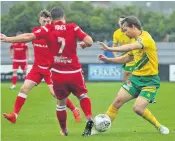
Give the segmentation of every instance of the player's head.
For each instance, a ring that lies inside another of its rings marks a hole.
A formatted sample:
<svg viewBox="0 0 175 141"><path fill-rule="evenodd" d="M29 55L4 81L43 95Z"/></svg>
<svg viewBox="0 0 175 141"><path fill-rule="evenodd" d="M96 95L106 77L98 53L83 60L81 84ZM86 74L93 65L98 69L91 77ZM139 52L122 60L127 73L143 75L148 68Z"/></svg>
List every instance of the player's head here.
<svg viewBox="0 0 175 141"><path fill-rule="evenodd" d="M121 16L118 20L118 23L121 28L121 24L122 22L125 18L125 16Z"/></svg>
<svg viewBox="0 0 175 141"><path fill-rule="evenodd" d="M61 7L57 6L55 8L54 6L51 10L51 16L53 21L59 21L57 20L65 21L65 15L64 11Z"/></svg>
<svg viewBox="0 0 175 141"><path fill-rule="evenodd" d="M19 30L16 34L16 36L22 34L21 30L20 32Z"/></svg>
<svg viewBox="0 0 175 141"><path fill-rule="evenodd" d="M51 22L51 17L50 12L46 10L42 10L40 13L40 15L39 22L41 26L45 26L46 24L50 24Z"/></svg>
<svg viewBox="0 0 175 141"><path fill-rule="evenodd" d="M123 20L121 24L122 24L122 26L123 30L128 37L135 38L137 35L138 31L142 30L141 22L134 16L129 16L127 17Z"/></svg>

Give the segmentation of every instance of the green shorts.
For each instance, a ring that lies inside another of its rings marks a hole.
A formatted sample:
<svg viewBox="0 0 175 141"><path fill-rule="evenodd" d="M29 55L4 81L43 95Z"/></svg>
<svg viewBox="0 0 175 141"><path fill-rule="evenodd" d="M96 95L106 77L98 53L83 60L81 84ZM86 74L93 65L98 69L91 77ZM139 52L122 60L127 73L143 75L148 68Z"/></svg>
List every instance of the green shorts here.
<svg viewBox="0 0 175 141"><path fill-rule="evenodd" d="M132 73L135 67L136 66L126 66L126 65L125 63L122 67L124 71L131 72Z"/></svg>
<svg viewBox="0 0 175 141"><path fill-rule="evenodd" d="M152 76L138 76L132 75L122 86L127 92L135 98L138 98L136 97L141 96L147 99L150 103L154 102L155 97L158 89L160 86L160 79L158 75Z"/></svg>

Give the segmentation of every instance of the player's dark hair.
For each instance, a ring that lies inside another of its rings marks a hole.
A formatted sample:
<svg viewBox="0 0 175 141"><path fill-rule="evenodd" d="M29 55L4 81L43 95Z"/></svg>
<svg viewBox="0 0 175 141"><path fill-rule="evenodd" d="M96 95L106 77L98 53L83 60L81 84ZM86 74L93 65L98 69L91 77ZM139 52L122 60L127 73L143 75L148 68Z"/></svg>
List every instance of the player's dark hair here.
<svg viewBox="0 0 175 141"><path fill-rule="evenodd" d="M51 16L50 12L45 9L40 12L40 17L42 17L46 18L51 17Z"/></svg>
<svg viewBox="0 0 175 141"><path fill-rule="evenodd" d="M57 6L55 8L54 6L51 10L51 16L53 20L57 20L63 18L65 14L64 15L64 11L61 7Z"/></svg>
<svg viewBox="0 0 175 141"><path fill-rule="evenodd" d="M133 24L137 29L142 30L141 22L134 16L127 16L129 17L125 17L125 18L122 22L121 24L124 25L122 24L127 23L128 28L129 27L133 27Z"/></svg>

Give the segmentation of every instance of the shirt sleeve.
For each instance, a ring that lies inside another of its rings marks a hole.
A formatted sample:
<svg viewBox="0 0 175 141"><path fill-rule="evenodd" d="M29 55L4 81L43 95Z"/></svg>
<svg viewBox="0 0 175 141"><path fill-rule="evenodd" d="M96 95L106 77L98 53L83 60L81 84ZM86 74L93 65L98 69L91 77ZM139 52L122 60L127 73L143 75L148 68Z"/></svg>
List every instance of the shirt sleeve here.
<svg viewBox="0 0 175 141"><path fill-rule="evenodd" d="M147 38L139 37L136 42L140 43L142 46L142 48L148 47L149 45L149 39Z"/></svg>
<svg viewBox="0 0 175 141"><path fill-rule="evenodd" d="M83 32L81 28L75 24L73 26L75 33L76 37L81 41L88 35L84 32Z"/></svg>
<svg viewBox="0 0 175 141"><path fill-rule="evenodd" d="M49 32L49 26L47 25L45 26L43 26L37 30L31 32L36 36L37 39L46 39Z"/></svg>

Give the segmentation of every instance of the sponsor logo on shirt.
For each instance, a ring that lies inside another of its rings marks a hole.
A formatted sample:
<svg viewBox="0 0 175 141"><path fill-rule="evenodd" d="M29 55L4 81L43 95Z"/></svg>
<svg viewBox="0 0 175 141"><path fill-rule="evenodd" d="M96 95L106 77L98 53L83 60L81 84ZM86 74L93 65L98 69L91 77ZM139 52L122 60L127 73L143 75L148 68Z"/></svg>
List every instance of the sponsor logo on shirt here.
<svg viewBox="0 0 175 141"><path fill-rule="evenodd" d="M67 57L61 56L54 56L54 63L66 63L64 64L70 63L68 64L72 63L72 59L68 59Z"/></svg>
<svg viewBox="0 0 175 141"><path fill-rule="evenodd" d="M24 50L24 48L15 48L15 51L19 51Z"/></svg>
<svg viewBox="0 0 175 141"><path fill-rule="evenodd" d="M44 45L33 43L33 46L38 47L44 48L48 48L48 45Z"/></svg>

